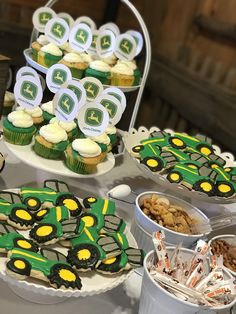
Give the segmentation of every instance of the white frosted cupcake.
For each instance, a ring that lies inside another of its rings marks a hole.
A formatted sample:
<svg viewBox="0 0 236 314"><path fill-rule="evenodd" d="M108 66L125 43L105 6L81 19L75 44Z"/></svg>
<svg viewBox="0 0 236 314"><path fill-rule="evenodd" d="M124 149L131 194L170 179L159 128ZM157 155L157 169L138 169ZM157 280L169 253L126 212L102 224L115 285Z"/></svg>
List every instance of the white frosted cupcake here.
<svg viewBox="0 0 236 314"><path fill-rule="evenodd" d="M135 86L140 84L141 74L140 70L139 70L135 61L136 60L128 61L122 60L118 60L117 64L122 64L126 65L132 69L133 70L134 80L133 85L135 85Z"/></svg>
<svg viewBox="0 0 236 314"><path fill-rule="evenodd" d="M134 83L134 70L126 64L122 63L118 63L113 67L111 69L111 85L118 86L132 86Z"/></svg>
<svg viewBox="0 0 236 314"><path fill-rule="evenodd" d="M68 140L72 140L74 138L78 135L78 131L77 124L73 121L67 122L63 122L59 120L55 117L51 119L49 123L52 124L52 123L56 123L65 130L68 136Z"/></svg>
<svg viewBox="0 0 236 314"><path fill-rule="evenodd" d="M62 157L65 150L68 144L68 137L66 131L56 123L52 123L52 124L45 125L41 127L38 133L35 137L35 143L33 148L36 153L42 157L49 159L59 159Z"/></svg>
<svg viewBox="0 0 236 314"><path fill-rule="evenodd" d="M43 115L44 121L45 123L49 123L50 120L55 117L54 112L53 101L49 101L47 102L42 104L41 106L42 112L43 110Z"/></svg>
<svg viewBox="0 0 236 314"><path fill-rule="evenodd" d="M111 56L104 58L101 59L102 61L108 64L108 65L112 67L113 66L117 63L117 58L113 53Z"/></svg>
<svg viewBox="0 0 236 314"><path fill-rule="evenodd" d="M60 48L53 43L50 43L42 47L38 53L38 63L43 66L48 68L57 63L60 61L63 55L63 53Z"/></svg>
<svg viewBox="0 0 236 314"><path fill-rule="evenodd" d="M110 84L111 70L110 66L106 63L100 60L97 60L90 62L89 67L86 69L85 74L86 77L94 77L101 81L101 83L105 85L109 85Z"/></svg>
<svg viewBox="0 0 236 314"><path fill-rule="evenodd" d="M88 65L80 55L76 53L72 52L71 53L64 54L66 55L60 61L59 63L66 65L70 70L74 78L80 79L83 77L84 71L88 66Z"/></svg>
<svg viewBox="0 0 236 314"><path fill-rule="evenodd" d="M47 38L45 35L41 35L31 44L32 52L32 59L37 62L38 62L38 54L41 48L49 43L48 39Z"/></svg>
<svg viewBox="0 0 236 314"><path fill-rule="evenodd" d="M92 61L94 61L91 55L85 52L79 54L80 56L84 61L85 62L89 65Z"/></svg>
<svg viewBox="0 0 236 314"><path fill-rule="evenodd" d="M77 173L84 174L91 174L97 172L97 166L104 158L103 154L100 147L97 143L92 140L88 138L84 138L82 139L75 139L72 143L68 145L65 152L66 162L66 166L71 170Z"/></svg>
<svg viewBox="0 0 236 314"><path fill-rule="evenodd" d="M31 116L33 121L34 125L37 126L41 125L44 120L43 116L43 112L41 108L37 106L37 107L30 109L26 109L21 107L17 107L16 109L17 111L22 110Z"/></svg>
<svg viewBox="0 0 236 314"><path fill-rule="evenodd" d="M95 137L90 137L90 139L92 139L94 141L100 146L102 153L106 153L110 151L111 151L112 148L111 143L109 136L105 133L104 133L100 135Z"/></svg>

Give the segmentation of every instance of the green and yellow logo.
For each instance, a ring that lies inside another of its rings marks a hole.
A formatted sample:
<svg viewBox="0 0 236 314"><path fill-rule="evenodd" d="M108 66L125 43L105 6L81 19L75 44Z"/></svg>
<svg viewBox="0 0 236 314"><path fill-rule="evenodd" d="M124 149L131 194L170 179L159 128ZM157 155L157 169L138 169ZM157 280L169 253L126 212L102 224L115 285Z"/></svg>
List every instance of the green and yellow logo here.
<svg viewBox="0 0 236 314"><path fill-rule="evenodd" d="M108 49L111 45L111 37L110 35L106 35L102 37L101 40L101 49L104 50Z"/></svg>
<svg viewBox="0 0 236 314"><path fill-rule="evenodd" d="M64 26L61 24L57 22L56 22L52 25L51 29L51 33L56 37L60 39L63 38L64 35L66 30Z"/></svg>
<svg viewBox="0 0 236 314"><path fill-rule="evenodd" d="M88 38L89 35L87 31L83 29L78 29L77 33L76 31L75 39L78 43L83 44L85 44L87 42Z"/></svg>
<svg viewBox="0 0 236 314"><path fill-rule="evenodd" d="M120 43L119 47L122 52L126 54L130 54L133 48L133 46L132 42L131 42L127 39L123 39Z"/></svg>
<svg viewBox="0 0 236 314"><path fill-rule="evenodd" d="M115 115L117 111L117 105L111 101L109 100L102 100L101 103L106 109L107 110L110 117L111 118L113 118Z"/></svg>
<svg viewBox="0 0 236 314"><path fill-rule="evenodd" d="M74 100L68 95L67 94L63 94L60 98L58 102L58 107L65 113L69 115L73 111L75 104Z"/></svg>
<svg viewBox="0 0 236 314"><path fill-rule="evenodd" d="M93 35L92 37L92 41L91 46L92 48L96 48L96 46L98 35Z"/></svg>
<svg viewBox="0 0 236 314"><path fill-rule="evenodd" d="M48 12L41 12L39 15L39 23L44 25L48 23L47 22L51 19L52 19L52 14Z"/></svg>
<svg viewBox="0 0 236 314"><path fill-rule="evenodd" d="M75 94L77 98L78 102L80 101L82 94L81 90L78 88L72 85L68 85L68 87L67 88L73 91Z"/></svg>
<svg viewBox="0 0 236 314"><path fill-rule="evenodd" d="M85 82L84 87L86 91L87 98L90 98L95 99L97 96L99 92L99 86L96 84L92 82Z"/></svg>
<svg viewBox="0 0 236 314"><path fill-rule="evenodd" d="M52 74L52 81L54 84L59 85L63 84L67 79L67 72L61 69L55 69Z"/></svg>
<svg viewBox="0 0 236 314"><path fill-rule="evenodd" d="M90 125L91 126L96 126L96 127L101 125L103 120L103 113L100 109L94 108L90 108L86 110L85 115L85 120L86 124Z"/></svg>
<svg viewBox="0 0 236 314"><path fill-rule="evenodd" d="M25 98L29 100L35 100L37 96L38 91L38 87L33 83L29 81L25 81L21 86L20 94Z"/></svg>

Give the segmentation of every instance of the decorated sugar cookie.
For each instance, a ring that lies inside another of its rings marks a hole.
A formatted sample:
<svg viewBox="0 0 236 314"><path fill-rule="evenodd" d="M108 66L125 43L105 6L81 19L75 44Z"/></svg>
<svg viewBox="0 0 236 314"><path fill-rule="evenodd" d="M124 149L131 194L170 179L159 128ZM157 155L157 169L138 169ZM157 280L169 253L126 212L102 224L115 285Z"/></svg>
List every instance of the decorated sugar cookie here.
<svg viewBox="0 0 236 314"><path fill-rule="evenodd" d="M110 200L106 199L98 198L90 196L90 197L85 198L83 201L85 208L90 208L90 209L99 213L101 213L104 215L114 215L115 213L116 207L114 202Z"/></svg>

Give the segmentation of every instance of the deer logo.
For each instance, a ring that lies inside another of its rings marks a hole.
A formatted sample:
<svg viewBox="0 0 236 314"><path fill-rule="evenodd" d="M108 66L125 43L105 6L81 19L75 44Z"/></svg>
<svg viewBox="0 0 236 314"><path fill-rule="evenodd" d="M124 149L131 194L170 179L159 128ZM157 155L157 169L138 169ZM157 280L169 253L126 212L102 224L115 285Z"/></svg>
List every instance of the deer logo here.
<svg viewBox="0 0 236 314"><path fill-rule="evenodd" d="M76 38L78 42L85 44L87 39L87 35L85 31L83 30L79 30L76 35Z"/></svg>
<svg viewBox="0 0 236 314"><path fill-rule="evenodd" d="M30 100L34 100L36 97L37 87L36 85L31 83L32 82L25 82L22 86L21 90L21 94L26 98Z"/></svg>
<svg viewBox="0 0 236 314"><path fill-rule="evenodd" d="M96 88L93 87L96 87L92 84L88 84L85 88L87 95L89 98L94 98L98 95L97 94Z"/></svg>
<svg viewBox="0 0 236 314"><path fill-rule="evenodd" d="M113 118L117 110L117 108L115 104L113 102L104 100L104 101L101 102L101 103L106 109L109 114L110 117Z"/></svg>
<svg viewBox="0 0 236 314"><path fill-rule="evenodd" d="M93 35L91 46L95 48L96 47L97 39L98 36L97 35Z"/></svg>
<svg viewBox="0 0 236 314"><path fill-rule="evenodd" d="M92 126L97 126L101 125L103 114L101 110L94 108L90 108L92 109L87 109L86 113L85 114L86 119L85 119L87 124L91 125Z"/></svg>
<svg viewBox="0 0 236 314"><path fill-rule="evenodd" d="M64 94L64 96L63 94L59 101L59 106L64 113L69 114L71 113L74 107L74 103L73 99L69 96Z"/></svg>
<svg viewBox="0 0 236 314"><path fill-rule="evenodd" d="M127 40L123 40L121 43L120 47L122 51L128 53L126 54L130 54L132 48L132 44Z"/></svg>
<svg viewBox="0 0 236 314"><path fill-rule="evenodd" d="M104 36L102 39L101 45L103 49L106 49L106 47L110 47L111 43L110 36Z"/></svg>
<svg viewBox="0 0 236 314"><path fill-rule="evenodd" d="M61 84L59 83L63 84L64 83L66 79L65 80L66 73L63 71L56 70L53 74L53 82L57 84Z"/></svg>
<svg viewBox="0 0 236 314"><path fill-rule="evenodd" d="M39 19L42 24L46 24L50 19L52 17L51 14L47 13L43 12L45 13L41 13Z"/></svg>
<svg viewBox="0 0 236 314"><path fill-rule="evenodd" d="M54 24L52 30L52 31L55 36L60 38L63 37L64 32L62 26L59 24Z"/></svg>

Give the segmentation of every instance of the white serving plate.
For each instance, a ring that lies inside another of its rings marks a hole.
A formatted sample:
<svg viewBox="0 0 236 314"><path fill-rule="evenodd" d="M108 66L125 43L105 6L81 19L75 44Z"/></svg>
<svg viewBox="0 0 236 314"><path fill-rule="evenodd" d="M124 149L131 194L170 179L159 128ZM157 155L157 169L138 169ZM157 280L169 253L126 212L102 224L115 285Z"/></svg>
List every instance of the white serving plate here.
<svg viewBox="0 0 236 314"><path fill-rule="evenodd" d="M43 281L36 280L32 278L25 280L19 280L8 275L7 275L5 266L7 258L0 256L0 278L7 282L14 292L19 295L28 300L37 303L42 303L46 304L62 302L64 299L72 297L82 297L96 295L113 289L125 281L132 274L134 270L124 271L115 275L105 275L94 271L82 272L78 273L82 282L82 286L81 290L60 289L56 289L48 285ZM137 248L137 243L127 227L125 231L130 246ZM48 247L54 248L65 254L67 253L67 248L62 247L58 244ZM18 230L18 232L28 238L29 231ZM8 189L7 191L18 193L20 189Z"/></svg>
<svg viewBox="0 0 236 314"><path fill-rule="evenodd" d="M48 68L45 67L41 65L32 59L31 47L23 51L23 53L28 64L34 68L42 73L46 74L48 69ZM142 85L139 85L135 86L115 86L124 92L131 92L136 90ZM105 88L113 86L111 85L103 85ZM75 80L77 80L76 77Z"/></svg>
<svg viewBox="0 0 236 314"><path fill-rule="evenodd" d="M51 173L68 177L79 178L92 178L97 176L102 175L110 171L114 167L115 163L115 158L112 153L108 153L107 156L103 162L98 164L97 168L97 172L93 174L79 174L72 171L66 167L62 160L52 160L41 157L36 154L32 149L33 143L24 146L11 144L5 141L4 142L11 153L18 159L32 167Z"/></svg>
<svg viewBox="0 0 236 314"><path fill-rule="evenodd" d="M136 129L132 128L127 132L124 133L123 140L125 147L133 161L134 161L139 168L146 176L165 188L173 191L183 196L198 200L203 202L219 204L223 204L232 203L236 202L236 195L228 198L219 197L215 196L210 197L205 194L204 193L192 190L191 191L179 184L175 183L170 183L166 178L166 176L158 174L153 172L147 167L139 162L139 160L131 155L132 147L139 144L141 140L148 138L152 132L161 130L157 127L153 127L149 129L143 126ZM214 145L213 146L216 154L218 155L226 161L226 166L230 167L231 166L236 166L236 162L233 155L227 152L222 152L218 146ZM163 130L173 135L174 132L175 131L168 129Z"/></svg>

